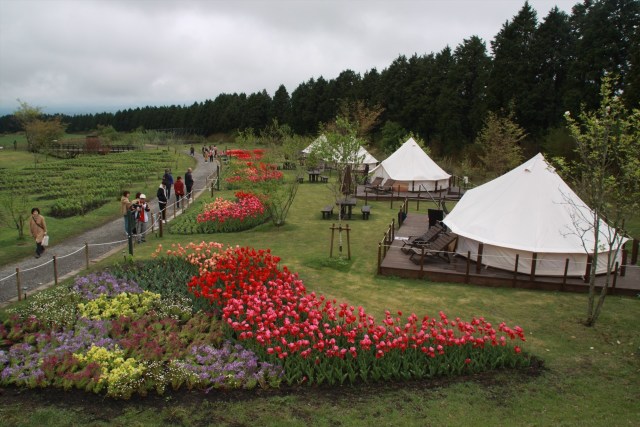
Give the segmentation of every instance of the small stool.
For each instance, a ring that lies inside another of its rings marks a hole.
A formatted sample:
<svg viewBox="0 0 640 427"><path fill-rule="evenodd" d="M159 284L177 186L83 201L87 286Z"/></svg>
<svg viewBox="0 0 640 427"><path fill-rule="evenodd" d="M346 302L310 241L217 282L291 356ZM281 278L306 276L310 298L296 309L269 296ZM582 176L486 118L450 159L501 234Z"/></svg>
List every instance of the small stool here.
<svg viewBox="0 0 640 427"><path fill-rule="evenodd" d="M328 177L326 176L320 176L321 182L324 183L328 183Z"/></svg>
<svg viewBox="0 0 640 427"><path fill-rule="evenodd" d="M331 219L333 214L333 206L331 205L327 205L321 210L323 219Z"/></svg>
<svg viewBox="0 0 640 427"><path fill-rule="evenodd" d="M371 208L372 207L368 205L364 205L361 209L363 219L366 220L370 219L369 218Z"/></svg>

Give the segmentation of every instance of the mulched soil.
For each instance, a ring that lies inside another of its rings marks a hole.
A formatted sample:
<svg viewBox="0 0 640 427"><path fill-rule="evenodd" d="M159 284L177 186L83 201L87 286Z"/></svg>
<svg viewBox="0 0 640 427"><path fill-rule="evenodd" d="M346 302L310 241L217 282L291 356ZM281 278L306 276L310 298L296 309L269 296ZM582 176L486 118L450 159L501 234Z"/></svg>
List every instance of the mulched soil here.
<svg viewBox="0 0 640 427"><path fill-rule="evenodd" d="M192 407L205 401L212 402L236 402L257 400L277 396L289 396L294 395L305 401L325 402L331 404L349 405L349 401L359 401L370 396L379 396L381 392L387 392L397 390L410 391L438 390L461 382L475 382L487 387L500 387L505 381L506 376L501 374L508 372L510 378L516 377L520 382L525 382L540 375L545 371L544 362L537 358L532 358L532 364L529 368L495 371L455 377L445 377L415 381L366 384L362 383L348 386L308 386L282 387L278 389L234 390L213 390L207 394L201 390L169 390L161 397L154 393L144 397L135 395L129 401L117 400L98 395L77 390L66 391L54 388L38 389L29 389L13 387L0 388L0 401L9 405L19 405L32 408L52 406L80 411L97 421L102 420L107 421L121 415L124 409L134 406L161 410L166 408L168 400L174 406Z"/></svg>

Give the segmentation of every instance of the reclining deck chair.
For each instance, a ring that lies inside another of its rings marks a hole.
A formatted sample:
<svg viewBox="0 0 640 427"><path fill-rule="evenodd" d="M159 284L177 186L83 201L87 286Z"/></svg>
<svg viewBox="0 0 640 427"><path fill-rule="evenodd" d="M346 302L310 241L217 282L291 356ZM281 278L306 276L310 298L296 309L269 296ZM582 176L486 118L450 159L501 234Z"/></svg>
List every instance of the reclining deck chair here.
<svg viewBox="0 0 640 427"><path fill-rule="evenodd" d="M389 178L383 183L384 184L379 185L375 191L377 192L388 193L393 193L393 187L396 183L396 180Z"/></svg>
<svg viewBox="0 0 640 427"><path fill-rule="evenodd" d="M377 177L373 179L371 183L365 185L365 193L368 190L376 191L378 187L382 184L383 180L384 180L383 177Z"/></svg>
<svg viewBox="0 0 640 427"><path fill-rule="evenodd" d="M416 247L411 248L409 251L411 253L410 260L417 264L422 264L424 260L431 256L439 256L448 262L450 262L450 247L457 240L457 235L450 232L441 232L435 240L430 243Z"/></svg>
<svg viewBox="0 0 640 427"><path fill-rule="evenodd" d="M421 235L417 236L410 236L403 244L401 249L405 254L409 254L412 248L416 248L421 246L429 244L439 237L439 235L445 231L444 227L439 223L434 226L429 228L426 232Z"/></svg>

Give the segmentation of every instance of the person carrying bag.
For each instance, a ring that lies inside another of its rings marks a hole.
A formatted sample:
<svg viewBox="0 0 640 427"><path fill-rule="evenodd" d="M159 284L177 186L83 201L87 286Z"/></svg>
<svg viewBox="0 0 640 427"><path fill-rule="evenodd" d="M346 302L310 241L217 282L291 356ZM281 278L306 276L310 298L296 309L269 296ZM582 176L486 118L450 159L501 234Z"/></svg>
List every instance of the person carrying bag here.
<svg viewBox="0 0 640 427"><path fill-rule="evenodd" d="M42 215L41 217L39 208L33 208L31 211L30 228L30 232L36 243L36 252L35 257L38 258L45 252L45 248L49 243L49 238L47 234L47 230L45 218Z"/></svg>

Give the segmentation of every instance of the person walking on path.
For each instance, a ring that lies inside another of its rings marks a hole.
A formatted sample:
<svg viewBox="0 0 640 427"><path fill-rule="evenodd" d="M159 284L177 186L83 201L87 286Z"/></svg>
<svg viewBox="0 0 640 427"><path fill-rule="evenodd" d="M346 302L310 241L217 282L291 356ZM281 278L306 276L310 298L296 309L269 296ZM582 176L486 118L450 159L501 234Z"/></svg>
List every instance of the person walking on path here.
<svg viewBox="0 0 640 427"><path fill-rule="evenodd" d="M146 241L145 234L148 222L151 215L150 212L150 208L146 200L146 194L140 194L137 211L138 237L138 243L144 242Z"/></svg>
<svg viewBox="0 0 640 427"><path fill-rule="evenodd" d="M166 208L168 199L166 191L166 188L164 180L159 187L157 191L157 196L160 214L161 220L166 224Z"/></svg>
<svg viewBox="0 0 640 427"><path fill-rule="evenodd" d="M45 248L42 244L43 239L47 234L47 230L45 218L42 215L41 217L39 208L35 207L31 210L30 228L30 232L36 243L36 251L35 258L39 258L45 250Z"/></svg>
<svg viewBox="0 0 640 427"><path fill-rule="evenodd" d="M166 186L166 196L167 202L170 200L171 190L172 185L173 187L174 181L174 180L172 175L170 169L165 169L165 173L163 177L163 180Z"/></svg>
<svg viewBox="0 0 640 427"><path fill-rule="evenodd" d="M125 232L127 236L131 233L131 225L132 225L130 220L131 216L131 209L132 203L129 199L130 193L129 191L124 191L121 198L121 210L120 208L121 213L124 217L124 224Z"/></svg>
<svg viewBox="0 0 640 427"><path fill-rule="evenodd" d="M180 209L180 202L183 197L184 197L185 193L185 188L184 183L181 176L178 176L176 181L174 185L175 196L176 200L176 207Z"/></svg>
<svg viewBox="0 0 640 427"><path fill-rule="evenodd" d="M192 168L188 168L186 173L185 176L186 196L190 201L193 197L192 196L192 189L194 184L194 180L192 174Z"/></svg>

